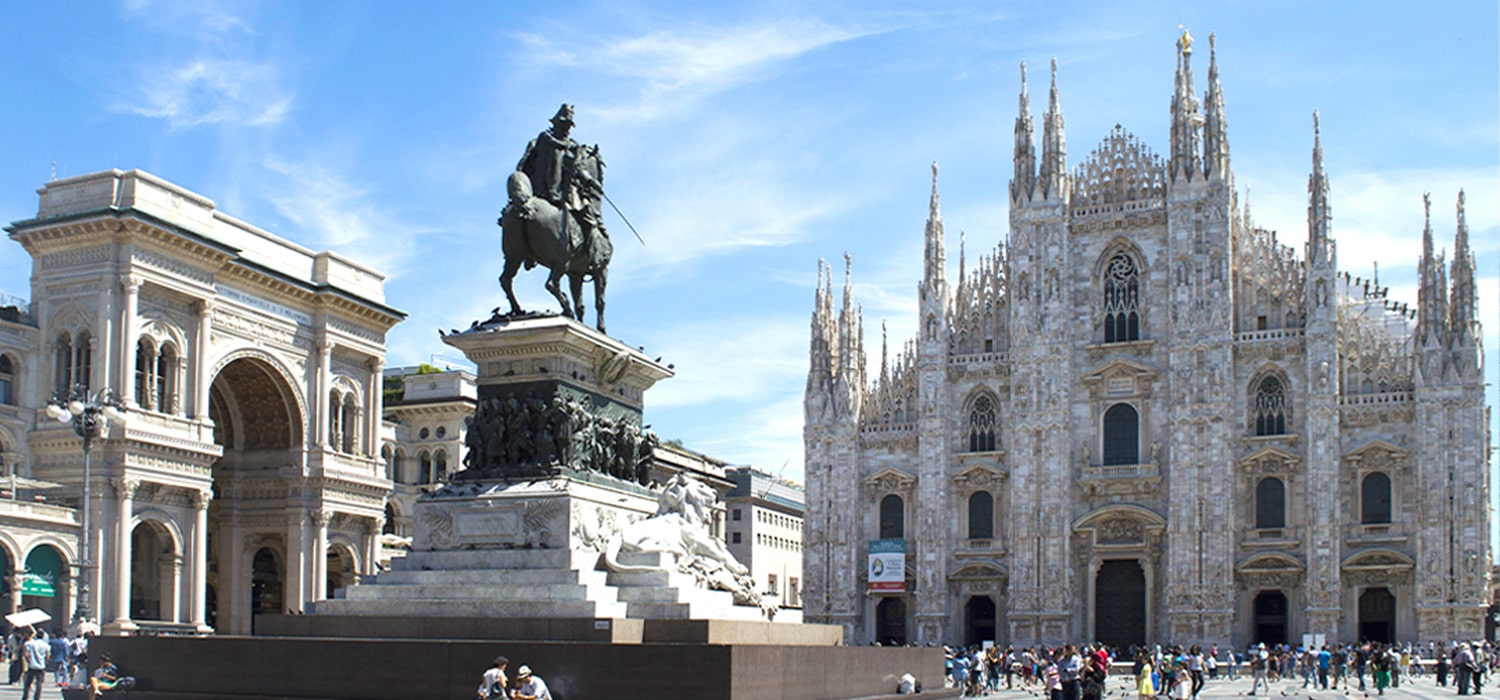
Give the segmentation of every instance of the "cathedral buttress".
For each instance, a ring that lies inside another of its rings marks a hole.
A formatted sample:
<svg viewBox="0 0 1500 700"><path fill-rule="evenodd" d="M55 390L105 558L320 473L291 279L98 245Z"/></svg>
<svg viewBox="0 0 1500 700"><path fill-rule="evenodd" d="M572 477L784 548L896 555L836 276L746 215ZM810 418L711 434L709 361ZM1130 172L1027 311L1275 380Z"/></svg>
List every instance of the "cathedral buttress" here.
<svg viewBox="0 0 1500 700"><path fill-rule="evenodd" d="M922 321L917 348L918 411L917 428L918 463L915 526L908 531L908 539L914 541L915 551L911 560L916 576L915 622L918 643L941 643L950 639L948 583L946 579L947 552L951 549L948 523L952 513L948 468L953 459L948 444L948 420L947 359L949 346L950 296L946 275L945 236L937 184L938 167L935 161L932 165L932 187L925 230L924 277L919 289L919 311Z"/></svg>
<svg viewBox="0 0 1500 700"><path fill-rule="evenodd" d="M1193 639L1205 643L1228 643L1234 630L1233 592L1224 582L1233 580L1233 535L1215 523L1234 522L1234 430L1224 428L1225 417L1240 415L1235 406L1232 264L1233 183L1215 62L1211 67L1208 101L1212 122L1205 118L1195 95L1191 60L1193 40L1185 30L1177 43L1167 191L1167 259L1146 262L1166 268L1169 293L1155 313L1168 321L1152 333L1166 345L1170 399L1165 422L1157 431L1166 448L1161 460L1171 477L1168 483L1163 635L1166 639ZM1210 160L1213 176L1205 178L1205 159ZM1210 125L1215 132L1205 139L1202 129Z"/></svg>
<svg viewBox="0 0 1500 700"><path fill-rule="evenodd" d="M1342 450L1338 398L1339 388L1337 262L1336 244L1331 236L1331 210L1328 180L1324 168L1318 116L1315 111L1311 173L1309 177L1308 240L1306 245L1305 318L1306 403L1302 433L1306 436L1307 477L1303 482L1309 536L1305 544L1307 561L1306 608L1308 627L1337 637L1341 618L1340 567L1342 559L1342 500L1334 485L1343 483L1341 458Z"/></svg>

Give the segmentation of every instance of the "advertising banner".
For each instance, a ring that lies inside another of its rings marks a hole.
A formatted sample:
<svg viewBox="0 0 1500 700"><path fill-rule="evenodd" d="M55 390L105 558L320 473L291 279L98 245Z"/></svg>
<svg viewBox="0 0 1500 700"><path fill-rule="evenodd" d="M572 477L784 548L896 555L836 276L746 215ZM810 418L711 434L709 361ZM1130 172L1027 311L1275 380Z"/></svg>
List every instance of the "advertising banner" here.
<svg viewBox="0 0 1500 700"><path fill-rule="evenodd" d="M869 542L868 567L868 592L905 592L905 541L897 539L891 540L874 540Z"/></svg>

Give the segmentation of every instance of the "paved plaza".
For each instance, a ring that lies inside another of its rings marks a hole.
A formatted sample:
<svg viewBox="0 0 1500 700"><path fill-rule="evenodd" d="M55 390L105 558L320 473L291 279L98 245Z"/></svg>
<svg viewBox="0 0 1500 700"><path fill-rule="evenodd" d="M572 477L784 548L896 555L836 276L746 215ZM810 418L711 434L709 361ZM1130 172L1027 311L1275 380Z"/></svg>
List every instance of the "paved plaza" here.
<svg viewBox="0 0 1500 700"><path fill-rule="evenodd" d="M1305 698L1309 700L1335 700L1379 698L1374 689L1371 677L1367 674L1368 695L1357 690L1357 682L1354 683L1355 689L1349 692L1322 691L1303 688L1301 679L1271 683L1270 694L1263 691L1255 697L1279 700L1286 698ZM1401 700L1448 698L1457 696L1450 677L1450 686L1446 688L1436 686L1434 675L1426 674L1403 683L1399 688L1387 688L1384 697ZM1250 678L1247 672L1232 681L1223 678L1207 682L1199 700L1221 700L1231 698L1245 699L1250 688ZM1135 700L1133 677L1126 675L1111 675L1106 700ZM1046 696L1039 689L1024 690L1017 684L1015 689L986 694L982 698L1000 700L1040 700ZM1485 694L1495 696L1497 691L1486 685ZM9 696L0 695L0 700Z"/></svg>

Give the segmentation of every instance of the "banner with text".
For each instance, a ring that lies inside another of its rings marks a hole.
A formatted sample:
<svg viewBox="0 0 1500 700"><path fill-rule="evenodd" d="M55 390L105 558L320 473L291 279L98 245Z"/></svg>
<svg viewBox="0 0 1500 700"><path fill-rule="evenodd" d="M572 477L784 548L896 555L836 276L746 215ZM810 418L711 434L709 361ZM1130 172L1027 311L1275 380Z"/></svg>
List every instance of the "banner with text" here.
<svg viewBox="0 0 1500 700"><path fill-rule="evenodd" d="M868 592L905 592L905 541L898 539L870 541L868 559Z"/></svg>

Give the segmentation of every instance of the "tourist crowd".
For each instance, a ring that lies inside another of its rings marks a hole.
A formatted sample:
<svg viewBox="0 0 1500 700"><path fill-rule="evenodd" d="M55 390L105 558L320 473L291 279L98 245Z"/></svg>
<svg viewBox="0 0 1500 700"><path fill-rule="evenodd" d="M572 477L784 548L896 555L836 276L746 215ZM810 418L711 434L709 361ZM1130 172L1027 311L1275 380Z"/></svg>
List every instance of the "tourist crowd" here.
<svg viewBox="0 0 1500 700"><path fill-rule="evenodd" d="M1140 700L1196 700L1207 683L1221 678L1233 680L1240 675L1249 675L1252 685L1248 695L1269 694L1273 684L1302 682L1300 688L1384 693L1385 689L1413 682L1416 676L1431 675L1437 687L1454 687L1458 695L1478 694L1488 675L1500 667L1500 650L1490 643L1459 643L1440 645L1363 643L1313 647L1255 644L1242 651L1215 646L1158 646L1113 651L1105 645L1013 648L996 646L946 647L947 686L962 688L965 696L978 696L1004 689L1046 690L1050 700L1101 700L1110 675L1120 676L1129 663L1128 681Z"/></svg>

